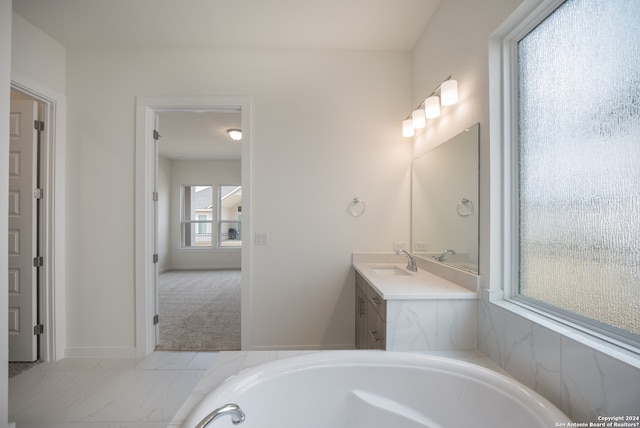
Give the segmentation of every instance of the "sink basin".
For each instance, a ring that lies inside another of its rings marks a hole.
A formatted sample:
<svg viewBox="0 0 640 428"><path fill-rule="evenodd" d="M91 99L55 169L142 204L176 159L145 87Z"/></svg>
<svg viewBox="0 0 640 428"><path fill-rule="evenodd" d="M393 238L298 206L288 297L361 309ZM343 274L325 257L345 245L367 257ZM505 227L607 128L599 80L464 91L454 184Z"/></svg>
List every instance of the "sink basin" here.
<svg viewBox="0 0 640 428"><path fill-rule="evenodd" d="M412 274L407 271L397 266L374 266L372 268L373 272L379 275L388 276L407 276Z"/></svg>

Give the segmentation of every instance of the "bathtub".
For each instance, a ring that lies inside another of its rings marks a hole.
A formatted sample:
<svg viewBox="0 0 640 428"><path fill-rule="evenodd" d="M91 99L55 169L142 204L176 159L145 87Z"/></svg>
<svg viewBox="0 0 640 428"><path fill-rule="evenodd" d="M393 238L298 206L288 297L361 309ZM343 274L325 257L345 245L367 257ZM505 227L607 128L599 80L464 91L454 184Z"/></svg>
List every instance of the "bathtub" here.
<svg viewBox="0 0 640 428"><path fill-rule="evenodd" d="M357 351L329 351L312 353L273 361L248 369L230 378L203 398L186 419L184 427L193 428L214 410L232 403L238 405L246 417L240 425L231 414L221 415L211 422L207 427L276 428L443 428L491 427L547 428L571 421L548 401L532 390L497 372L474 364L449 358L423 354L361 350Z"/></svg>

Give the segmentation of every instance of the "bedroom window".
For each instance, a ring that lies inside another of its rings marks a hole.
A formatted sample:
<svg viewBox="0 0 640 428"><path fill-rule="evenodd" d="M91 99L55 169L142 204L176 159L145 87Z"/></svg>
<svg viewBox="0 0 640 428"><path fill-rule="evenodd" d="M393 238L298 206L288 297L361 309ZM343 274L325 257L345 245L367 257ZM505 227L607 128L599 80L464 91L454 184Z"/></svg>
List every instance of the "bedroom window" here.
<svg viewBox="0 0 640 428"><path fill-rule="evenodd" d="M607 338L636 346L640 344L640 189L640 8L638 0L568 0L549 12L545 19L521 32L522 36L513 40L511 93L508 102L512 107L511 156L511 196L512 276L517 288L512 294L513 300Z"/></svg>
<svg viewBox="0 0 640 428"><path fill-rule="evenodd" d="M225 248L230 247L242 247L242 187L239 185L222 185L220 187L219 208L220 206L219 221L219 241L218 245Z"/></svg>
<svg viewBox="0 0 640 428"><path fill-rule="evenodd" d="M182 248L203 248L212 247L213 243L212 235L213 213L213 186L209 185L184 185L182 189L182 220L181 224L182 236Z"/></svg>

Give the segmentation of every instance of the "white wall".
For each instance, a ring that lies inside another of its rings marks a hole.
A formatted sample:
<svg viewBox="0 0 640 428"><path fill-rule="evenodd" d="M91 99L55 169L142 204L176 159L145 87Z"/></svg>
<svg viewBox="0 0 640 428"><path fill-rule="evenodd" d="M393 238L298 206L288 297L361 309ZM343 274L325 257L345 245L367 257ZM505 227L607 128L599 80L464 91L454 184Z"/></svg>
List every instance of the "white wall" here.
<svg viewBox="0 0 640 428"><path fill-rule="evenodd" d="M12 41L14 48L12 52L11 65L13 72L17 72L46 87L61 94L65 94L66 70L65 66L66 58L66 48L17 14L13 13Z"/></svg>
<svg viewBox="0 0 640 428"><path fill-rule="evenodd" d="M59 108L56 123L57 127L64 123L64 100L66 71L65 70L65 48L19 16L12 13L10 0L0 0L0 72L0 97L0 164L6 165L2 170L7 171L8 151L9 88L11 79L16 79L22 84L49 98L54 98ZM7 278L7 224L8 176L0 178L0 276ZM8 355L4 351L0 360L0 427L6 425L7 384L6 365ZM7 344L7 294L6 281L2 281L0 289L0 343ZM63 137L54 153L63 159L56 159L56 165L64 165L64 135L64 130L56 130L56 138ZM64 237L59 235L64 233L63 221L56 219L55 224L59 238L56 242L56 251L64 247ZM64 280L56 283L56 296L64 300ZM56 266L56 281L64 277L64 266ZM56 326L64 325L64 320L57 313ZM64 343L64 332L59 332L58 337ZM55 259L63 263L65 258L63 254ZM65 193L56 186L56 194ZM56 304L64 307L64 301ZM56 207L56 216L60 213ZM62 177L56 174L56 179ZM1 349L8 349L5 345Z"/></svg>
<svg viewBox="0 0 640 428"><path fill-rule="evenodd" d="M171 165L171 205L169 269L213 269L217 268L230 269L240 269L241 261L241 249L220 249L216 248L208 249L181 249L180 210L181 206L180 202L181 186L186 185L205 185L209 184L215 186L220 185L239 184L241 180L241 162L232 160L222 161L188 161L172 160ZM214 199L216 196L216 190L214 190ZM215 200L213 205L217 207Z"/></svg>
<svg viewBox="0 0 640 428"><path fill-rule="evenodd" d="M479 313L478 348L520 381L548 398L575 421L597 421L597 416L616 416L637 413L640 396L640 370L580 342L577 335L561 334L550 328L488 302L487 292L483 292ZM489 176L489 95L488 38L520 4L522 0L494 0L482 2L471 2L463 0L448 0L442 3L414 53L413 88L414 104L427 95L451 72L459 81L460 103L453 108L446 108L444 115L423 132L417 134L414 144L414 153L419 154L431 147L441 143L473 122L480 122L480 168L481 172L480 219L480 270L483 288L487 290L492 282L488 256L491 241L500 237L489 233Z"/></svg>
<svg viewBox="0 0 640 428"><path fill-rule="evenodd" d="M351 251L391 251L393 241L409 242L409 213L410 145L399 133L399 122L410 101L410 55L386 52L268 50L132 49L70 49L67 54L68 134L68 212L70 228L67 241L70 263L68 275L68 343L84 354L110 352L129 353L134 345L134 112L136 96L245 95L252 96L252 218L254 231L269 233L269 246L253 246L251 273L251 348L314 348L353 346L353 278L350 269ZM346 208L354 196L366 201L368 209L362 217L352 218ZM99 222L92 216L95 212L106 213Z"/></svg>
<svg viewBox="0 0 640 428"><path fill-rule="evenodd" d="M8 193L9 179L8 174L1 174L0 179L0 276L0 333L0 398L0 427L8 427L8 293L7 281L8 275ZM0 0L0 170L8 172L9 160L9 127L10 105L11 57L11 33L12 29L11 14L12 0Z"/></svg>

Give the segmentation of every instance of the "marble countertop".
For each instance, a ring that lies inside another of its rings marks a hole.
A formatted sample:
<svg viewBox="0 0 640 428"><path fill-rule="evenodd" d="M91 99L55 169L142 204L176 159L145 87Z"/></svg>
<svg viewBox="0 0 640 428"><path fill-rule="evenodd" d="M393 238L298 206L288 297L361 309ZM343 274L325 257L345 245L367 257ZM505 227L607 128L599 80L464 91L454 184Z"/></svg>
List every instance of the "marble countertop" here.
<svg viewBox="0 0 640 428"><path fill-rule="evenodd" d="M411 272L406 269L406 257L393 255L381 258L354 257L352 264L355 270L360 273L379 294L386 300L398 300L461 299L478 299L478 293L419 267L417 272Z"/></svg>

